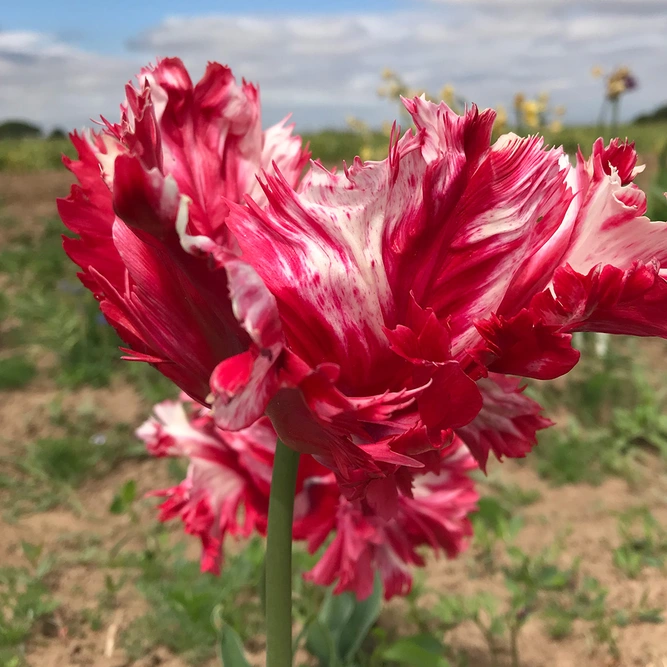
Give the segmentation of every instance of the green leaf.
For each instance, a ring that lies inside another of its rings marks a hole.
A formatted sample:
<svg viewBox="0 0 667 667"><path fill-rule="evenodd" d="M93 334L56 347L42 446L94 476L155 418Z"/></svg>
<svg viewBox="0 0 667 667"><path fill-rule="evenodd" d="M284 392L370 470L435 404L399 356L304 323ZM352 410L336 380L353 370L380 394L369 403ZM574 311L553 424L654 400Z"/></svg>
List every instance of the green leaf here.
<svg viewBox="0 0 667 667"><path fill-rule="evenodd" d="M26 541L22 541L21 544L24 555L29 562L33 567L37 567L39 561L43 550L43 545L36 545Z"/></svg>
<svg viewBox="0 0 667 667"><path fill-rule="evenodd" d="M561 590L568 586L570 579L570 573L566 571L561 570L554 565L545 565L539 573L539 579L538 583L540 587L549 590Z"/></svg>
<svg viewBox="0 0 667 667"><path fill-rule="evenodd" d="M244 653L243 645L238 635L233 628L222 620L222 611L219 604L213 611L213 623L216 628L218 635L217 653L222 667L250 667L250 663L246 659Z"/></svg>
<svg viewBox="0 0 667 667"><path fill-rule="evenodd" d="M329 590L316 620L309 626L306 636L306 649L319 660L321 664L330 667L349 664L356 655L379 615L382 601L382 585L378 575L375 580L372 594L366 600L358 601L352 592L334 595Z"/></svg>
<svg viewBox="0 0 667 667"><path fill-rule="evenodd" d="M444 648L439 641L430 635L417 635L410 637L402 638L387 648L383 653L384 660L393 662L412 667L450 667L450 663L443 657Z"/></svg>
<svg viewBox="0 0 667 667"><path fill-rule="evenodd" d="M310 626L306 638L306 649L317 657L323 665L338 665L341 659L339 648L339 640L345 625L353 614L356 601L355 597L349 593L344 593L340 595L334 595L329 589L317 618Z"/></svg>
<svg viewBox="0 0 667 667"><path fill-rule="evenodd" d="M306 648L311 654L317 658L321 666L326 666L333 667L339 664L339 659L337 654L335 638L329 628L321 620L317 619L309 625L306 638Z"/></svg>
<svg viewBox="0 0 667 667"><path fill-rule="evenodd" d="M137 490L135 480L128 480L115 495L110 506L109 511L113 514L117 514L117 515L125 513L132 504L136 498Z"/></svg>
<svg viewBox="0 0 667 667"><path fill-rule="evenodd" d="M338 644L339 654L345 663L353 658L359 650L361 645L379 616L381 610L383 589L379 575L376 575L372 594L366 600L356 603L351 615L341 633Z"/></svg>

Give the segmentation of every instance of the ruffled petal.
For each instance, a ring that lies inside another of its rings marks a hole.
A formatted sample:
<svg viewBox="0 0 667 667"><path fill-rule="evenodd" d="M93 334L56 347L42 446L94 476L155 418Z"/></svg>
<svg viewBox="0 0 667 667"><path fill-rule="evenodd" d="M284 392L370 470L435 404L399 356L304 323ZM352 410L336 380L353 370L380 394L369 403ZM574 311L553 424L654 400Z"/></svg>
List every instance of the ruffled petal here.
<svg viewBox="0 0 667 667"><path fill-rule="evenodd" d="M208 253L196 252L182 244L182 238L206 239L232 260L239 251L225 223L230 206L257 188L256 173L262 169L272 170L272 161L285 166L290 185L295 186L307 157L300 140L283 124L262 133L258 91L249 83L237 84L229 68L210 62L202 79L194 85L180 59L165 59L139 73L137 87L128 84L119 124L105 121L101 134L71 135L80 159L64 161L79 181L67 199L59 201L59 211L64 223L79 238L64 240L66 252L82 268L81 281L95 294L107 319L130 349L126 358L151 363L199 402L207 401L211 373L222 361L248 350L256 334L280 337L280 326L275 319L271 328L255 318L268 310L254 299L271 294L257 289L248 271L240 271L231 263L227 271L222 262L212 262ZM257 342L262 353L271 346L264 340ZM241 309L235 314L231 304Z"/></svg>
<svg viewBox="0 0 667 667"><path fill-rule="evenodd" d="M367 500L340 500L335 516L335 537L315 567L305 575L306 579L321 585L330 585L336 581L334 592L352 591L361 601L369 596L373 590L374 573L378 570L383 583L385 599L408 594L413 583L409 565L423 566L425 562L419 547L428 546L436 556L442 552L452 559L463 550L472 531L468 514L475 510L478 496L467 473L475 467L472 456L458 440L453 447L440 453L440 469L438 473L417 474L412 478L413 496L400 495L390 512L384 506L380 511ZM321 543L317 542L311 546L311 551Z"/></svg>
<svg viewBox="0 0 667 667"><path fill-rule="evenodd" d="M247 537L254 531L265 535L268 512L268 503L276 435L267 419L260 420L247 429L232 433L216 428L209 411L200 411L187 415L183 403L169 401L156 405L153 417L137 430L137 435L145 442L149 452L155 455L181 456L190 460L186 479L176 486L149 494L164 499L159 507L161 521L181 518L186 533L197 536L202 543L201 570L219 574L223 556L223 546L226 535Z"/></svg>
<svg viewBox="0 0 667 667"><path fill-rule="evenodd" d="M646 195L631 181L639 169L635 167L637 158L632 144L620 144L615 140L606 148L599 139L594 146L592 157L586 162L579 153L576 174L576 188L581 202L568 247L562 258L561 265L569 264L575 272L586 274L597 265L610 265L626 271L636 262L650 263L655 260L662 265L667 265L667 223L650 221L646 216Z"/></svg>
<svg viewBox="0 0 667 667"><path fill-rule="evenodd" d="M592 157L586 161L579 153L577 166L567 178L577 195L559 229L530 260L529 271L509 291L518 290L522 296L504 302L499 316L494 315L477 325L492 356L485 361L492 371L549 379L565 373L575 364L579 354L570 349L569 334L575 331L595 331L608 333L667 337L667 275L662 267L667 261L667 223L650 221L645 217L646 197L631 181L640 170L633 145L615 140L605 147L601 139L594 144ZM550 280L545 289L537 294L533 288L541 283L532 278L539 271ZM515 311L516 304L525 304L525 310ZM523 287L530 283L534 286L528 291ZM532 296L526 304L525 294Z"/></svg>
<svg viewBox="0 0 667 667"><path fill-rule="evenodd" d="M457 434L467 446L482 470L486 470L489 452L493 452L499 460L506 456L512 458L521 458L526 456L537 442L536 431L549 427L553 422L541 416L542 407L523 393L524 388L518 378L510 378L496 374L492 374L488 377L477 382L483 398L483 406L479 413L469 424L457 429Z"/></svg>

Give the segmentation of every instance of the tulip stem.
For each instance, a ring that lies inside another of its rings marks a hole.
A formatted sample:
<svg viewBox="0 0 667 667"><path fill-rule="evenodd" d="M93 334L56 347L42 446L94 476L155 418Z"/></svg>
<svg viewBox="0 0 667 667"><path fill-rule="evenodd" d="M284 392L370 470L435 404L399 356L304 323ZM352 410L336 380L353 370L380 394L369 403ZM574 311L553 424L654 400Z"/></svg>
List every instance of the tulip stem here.
<svg viewBox="0 0 667 667"><path fill-rule="evenodd" d="M266 560L266 578L265 585L266 607L267 649L267 667L292 667L292 533L293 515L296 480L300 454L277 440L269 501Z"/></svg>

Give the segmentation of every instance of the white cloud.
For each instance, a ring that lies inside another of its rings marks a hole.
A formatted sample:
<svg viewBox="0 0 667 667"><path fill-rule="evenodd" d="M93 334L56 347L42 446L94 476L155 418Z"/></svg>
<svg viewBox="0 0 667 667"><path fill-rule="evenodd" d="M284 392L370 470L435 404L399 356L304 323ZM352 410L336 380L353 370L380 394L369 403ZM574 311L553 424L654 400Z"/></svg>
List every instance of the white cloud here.
<svg viewBox="0 0 667 667"><path fill-rule="evenodd" d="M123 86L136 70L141 58L135 58L135 64L128 59L108 57L80 50L49 35L24 31L0 32L0 118L27 118L48 128L56 125L68 128L88 124L89 117L97 117L102 113L116 113L122 96Z"/></svg>
<svg viewBox="0 0 667 667"><path fill-rule="evenodd" d="M608 68L625 63L635 71L641 87L622 101L626 117L663 102L667 48L667 3L660 0L425 0L411 3L408 11L300 16L239 16L169 17L133 38L121 58L86 52L57 39L28 32L0 33L0 117L24 116L45 124L79 125L89 117L104 113L115 119L123 85L140 66L156 56L179 55L198 77L208 59L229 63L237 75L260 83L266 121L273 122L292 110L300 128L342 124L347 115L353 114L375 123L393 117L397 111L376 95L381 70L388 66L404 74L411 85L436 90L451 82L463 96L484 106L509 103L518 89L530 95L545 89L551 92L554 103L567 105L570 121L593 121L601 102L601 82L592 80L589 69L596 63Z"/></svg>

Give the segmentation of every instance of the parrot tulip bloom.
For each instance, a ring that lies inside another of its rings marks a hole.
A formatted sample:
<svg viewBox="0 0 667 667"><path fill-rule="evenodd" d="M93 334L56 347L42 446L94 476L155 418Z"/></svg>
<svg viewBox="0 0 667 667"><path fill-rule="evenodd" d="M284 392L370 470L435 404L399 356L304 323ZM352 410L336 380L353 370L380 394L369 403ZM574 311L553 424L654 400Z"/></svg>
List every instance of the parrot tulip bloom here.
<svg viewBox="0 0 667 667"><path fill-rule="evenodd" d="M362 600L372 592L375 569L380 571L386 599L409 592L413 580L409 565L425 566L424 556L418 551L423 545L453 558L466 547L472 528L467 514L475 510L478 497L468 473L476 467L475 461L459 439L437 453L440 463L440 474L413 474L410 480L411 496L401 496L396 506L379 513L365 500L348 501L341 493L334 474L309 455L301 456L296 486L293 538L306 542L309 551L315 554L333 533L333 539L314 568L303 576L317 584L326 585L337 582L335 592L352 591ZM187 401L166 401L155 406L154 415L136 431L152 455L185 458L190 462L186 479L174 487L149 494L164 499L159 507L161 521L181 517L186 533L197 536L202 544L201 568L205 571L220 573L225 536L242 537L266 535L270 484L277 437L268 419L263 418L249 428L234 432L224 431L216 426L210 411Z"/></svg>
<svg viewBox="0 0 667 667"><path fill-rule="evenodd" d="M268 419L261 420L246 429L236 432L221 432L203 411L190 417L181 402L165 401L154 408L154 416L137 430L137 436L144 441L149 452L156 456L182 457L190 460L186 479L174 487L154 492L150 495L165 498L160 506L160 519L164 521L177 517L182 519L186 533L198 536L202 543L201 570L219 574L225 535L249 537L255 531L263 535L266 531L268 504L275 439L275 434Z"/></svg>
<svg viewBox="0 0 667 667"><path fill-rule="evenodd" d="M667 336L667 285L661 263L667 262L667 228L644 217L646 196L631 182L638 170L632 144L595 142L590 160L579 155L574 167L561 149L545 149L541 138L506 135L490 145L494 112L471 109L461 118L446 107L418 98L404 102L418 130L390 143L389 157L381 162L356 163L339 175L315 164L296 192L280 174L264 174L263 187L268 205L233 206L226 223L238 240L243 260L254 268L271 298L263 298L265 322L271 322L268 343L221 362L211 377L215 418L222 427L239 427L267 412L283 442L300 451L311 453L337 472L350 500L366 493L385 502L399 491L403 469L428 467L434 460L429 454L459 435L483 466L490 450L499 456L524 456L535 442L535 431L549 424L513 380L498 380L504 373L550 380L571 370L580 355L571 345L571 332L583 330L642 335ZM213 242L184 235L184 241L214 255Z"/></svg>
<svg viewBox="0 0 667 667"><path fill-rule="evenodd" d="M79 238L63 240L69 257L81 267L80 280L95 294L106 317L129 348L127 358L151 363L202 404L208 395L210 373L220 361L247 348L249 337L236 320L228 293L230 285L226 271L211 272L208 261L194 257L182 248L175 226L182 201L188 200L188 229L198 234L204 234L232 253L238 249L225 224L230 204L249 194L261 202L263 195L255 176L258 171L278 169L293 186L297 181L308 157L298 137L291 137L291 129L282 123L262 132L258 89L245 82L238 86L229 68L210 62L200 83L193 85L180 59L166 59L140 73L138 89L128 84L119 125L106 122L102 132L71 136L80 159L64 161L80 182L58 205L62 221Z"/></svg>
<svg viewBox="0 0 667 667"><path fill-rule="evenodd" d="M638 171L632 144L596 142L589 160L580 155L574 167L561 149L545 149L541 138L504 135L491 145L494 112L473 107L462 116L418 97L404 102L417 130L391 139L387 160L354 164L342 173L330 173L316 162L295 190L306 157L298 140L282 125L260 133L257 90L248 84L237 86L228 69L213 63L194 87L179 60L166 60L141 73L139 90L128 86L121 122L88 139L73 136L81 158L69 164L81 183L59 207L65 224L80 237L66 240L66 250L82 269L82 279L100 300L102 310L129 347L128 358L150 362L203 405L212 405L217 425L224 431L244 430L267 414L283 442L333 470L348 501L365 499L375 511L398 504L407 493L414 473L440 475L439 451L460 437L483 468L491 451L497 456L525 456L548 421L509 375L548 379L567 373L579 360L570 338L575 330L667 336L666 225L645 218L645 195L631 182ZM260 185L251 177L260 169Z"/></svg>
<svg viewBox="0 0 667 667"><path fill-rule="evenodd" d="M350 501L341 496L331 523L336 535L313 569L304 575L306 579L321 585L330 585L336 581L334 592L353 591L359 599L364 599L372 593L375 572L379 571L383 584L384 596L387 600L397 595L407 595L411 589L413 579L409 565L423 567L426 562L419 547L429 547L435 555L444 554L453 559L466 548L473 529L467 515L475 510L479 497L467 473L476 467L475 461L459 438L440 455L441 465L440 473L415 474L412 480L412 496L399 496L397 506L390 512L379 513L365 500ZM317 549L327 536L323 531L306 537L311 554Z"/></svg>

